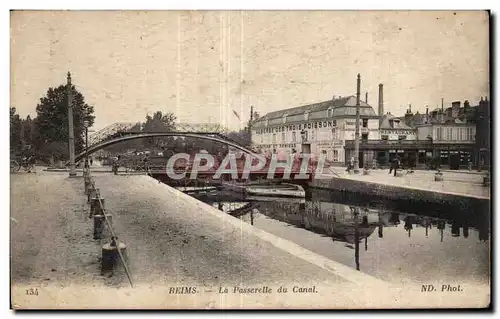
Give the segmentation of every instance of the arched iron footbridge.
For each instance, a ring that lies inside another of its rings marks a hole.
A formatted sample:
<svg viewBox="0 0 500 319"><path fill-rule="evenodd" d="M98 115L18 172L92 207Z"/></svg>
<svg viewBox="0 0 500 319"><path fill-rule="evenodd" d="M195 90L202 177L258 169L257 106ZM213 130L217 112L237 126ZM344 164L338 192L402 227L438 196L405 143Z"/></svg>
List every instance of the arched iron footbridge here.
<svg viewBox="0 0 500 319"><path fill-rule="evenodd" d="M101 131L89 138L89 142L88 150L80 153L75 156L75 162L79 161L84 158L87 154L91 154L106 147L129 140L140 139L155 137L187 137L215 141L229 146L239 150L249 155L260 156L250 149L229 138L224 135L225 130L218 128L215 124L213 127L207 126L200 127L184 125L173 131L161 132L131 132L125 130L135 125L131 123L116 123L110 129L109 127Z"/></svg>

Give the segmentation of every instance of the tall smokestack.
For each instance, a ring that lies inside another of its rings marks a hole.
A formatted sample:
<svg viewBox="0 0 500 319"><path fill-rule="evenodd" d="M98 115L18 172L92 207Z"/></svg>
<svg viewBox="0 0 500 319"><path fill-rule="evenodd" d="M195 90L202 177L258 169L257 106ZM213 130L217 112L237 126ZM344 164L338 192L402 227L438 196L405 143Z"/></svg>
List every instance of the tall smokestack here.
<svg viewBox="0 0 500 319"><path fill-rule="evenodd" d="M444 98L442 98L442 101L441 110L444 111Z"/></svg>
<svg viewBox="0 0 500 319"><path fill-rule="evenodd" d="M365 103L368 104L368 92L366 92L365 95Z"/></svg>
<svg viewBox="0 0 500 319"><path fill-rule="evenodd" d="M379 121L379 126L381 123L382 118L381 118L384 114L383 97L383 84L379 84L378 103L378 109Z"/></svg>
<svg viewBox="0 0 500 319"><path fill-rule="evenodd" d="M355 145L354 166L354 170L353 168L354 173L359 173L359 146L360 140L359 142L360 134L360 122L359 124L360 118L360 87L361 83L360 74L358 74L357 77L357 83L356 104L356 112L355 133Z"/></svg>

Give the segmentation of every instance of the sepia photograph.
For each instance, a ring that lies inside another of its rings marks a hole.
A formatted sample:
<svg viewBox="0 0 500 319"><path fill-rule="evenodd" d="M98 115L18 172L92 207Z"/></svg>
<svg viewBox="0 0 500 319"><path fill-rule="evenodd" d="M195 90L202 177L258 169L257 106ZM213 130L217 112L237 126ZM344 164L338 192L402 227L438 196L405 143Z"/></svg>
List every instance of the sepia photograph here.
<svg viewBox="0 0 500 319"><path fill-rule="evenodd" d="M110 309L211 310L329 309L334 310L397 309L483 309L491 307L491 192L492 188L490 54L491 11L483 10L303 11L295 10L10 10L10 215L10 308L14 310Z"/></svg>

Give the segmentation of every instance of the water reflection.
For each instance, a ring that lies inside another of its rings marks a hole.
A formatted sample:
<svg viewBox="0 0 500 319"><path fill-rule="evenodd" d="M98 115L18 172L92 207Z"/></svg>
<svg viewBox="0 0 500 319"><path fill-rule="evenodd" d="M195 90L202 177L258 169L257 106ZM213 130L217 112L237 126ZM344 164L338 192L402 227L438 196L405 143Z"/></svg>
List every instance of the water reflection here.
<svg viewBox="0 0 500 319"><path fill-rule="evenodd" d="M489 240L489 219L471 214L467 216L458 215L453 219L432 216L387 210L384 206L374 208L320 201L292 201L288 199L273 198L266 201L256 199L242 198L235 200L220 201L218 197L204 197L204 201L251 224L289 240L315 252L364 272L390 280L397 276L425 281L434 276L455 278L457 274L487 280L489 273L489 246L481 244ZM291 230L289 226L306 230L314 236ZM329 244L320 238L328 239ZM458 262L448 262L454 259Z"/></svg>
<svg viewBox="0 0 500 319"><path fill-rule="evenodd" d="M478 231L479 241L487 241L489 237L489 226L487 220L473 225L468 224L474 221L466 220L448 220L432 217L373 209L364 207L315 201L315 202L290 203L285 199L276 199L271 202L258 202L254 201L236 202L212 202L213 206L234 216L238 217L248 214L251 218L257 212L278 220L324 235L330 236L335 241L341 241L353 245L357 236L361 240L368 238L377 227L378 238L384 238L384 227L397 227L403 221L407 236L411 238L414 227L425 227L425 237L429 237L429 232L435 227L439 230L441 241L443 241L446 224L450 225L452 237L469 237L469 230L471 226Z"/></svg>

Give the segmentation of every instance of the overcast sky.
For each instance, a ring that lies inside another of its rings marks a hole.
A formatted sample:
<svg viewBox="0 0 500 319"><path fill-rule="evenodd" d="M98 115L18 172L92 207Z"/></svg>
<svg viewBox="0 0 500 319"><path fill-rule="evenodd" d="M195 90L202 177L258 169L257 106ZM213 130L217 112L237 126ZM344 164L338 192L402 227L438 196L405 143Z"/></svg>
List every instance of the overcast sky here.
<svg viewBox="0 0 500 319"><path fill-rule="evenodd" d="M327 100L334 96L356 95L356 74L361 73L362 100L368 94L368 101L377 112L378 84L384 83L385 111L401 116L411 102L413 111L425 112L426 104L432 109L440 105L443 97L446 105L456 100L468 100L475 105L481 96L489 96L489 77L488 16L486 12L450 11L379 12L333 11L252 11L238 12L194 11L94 12L88 11L56 12L18 11L11 14L11 103L22 116L36 115L36 105L47 89L65 83L67 70L71 71L74 83L89 104L95 107L96 122L94 127L99 129L116 122L135 122L143 120L147 114L158 110L174 112L181 123L221 123L237 130L248 119L251 105L261 114L272 111ZM234 115L233 110L240 114L241 121Z"/></svg>

